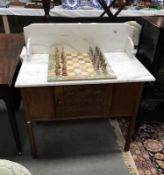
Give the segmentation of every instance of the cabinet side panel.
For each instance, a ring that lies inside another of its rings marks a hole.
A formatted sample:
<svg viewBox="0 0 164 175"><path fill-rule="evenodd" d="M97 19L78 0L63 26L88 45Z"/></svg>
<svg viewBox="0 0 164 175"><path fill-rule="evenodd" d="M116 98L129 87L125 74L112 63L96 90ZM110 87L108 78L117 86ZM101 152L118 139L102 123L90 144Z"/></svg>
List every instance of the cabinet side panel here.
<svg viewBox="0 0 164 175"><path fill-rule="evenodd" d="M21 92L23 103L23 107L24 105L27 114L27 118L28 120L33 119L50 119L55 117L54 102L53 88L49 87L39 87L35 88L23 88L22 87Z"/></svg>
<svg viewBox="0 0 164 175"><path fill-rule="evenodd" d="M130 83L128 84L118 84L114 85L112 103L110 115L113 116L133 116L135 111L136 107L138 107L138 102L141 96L141 92L143 87L143 83Z"/></svg>

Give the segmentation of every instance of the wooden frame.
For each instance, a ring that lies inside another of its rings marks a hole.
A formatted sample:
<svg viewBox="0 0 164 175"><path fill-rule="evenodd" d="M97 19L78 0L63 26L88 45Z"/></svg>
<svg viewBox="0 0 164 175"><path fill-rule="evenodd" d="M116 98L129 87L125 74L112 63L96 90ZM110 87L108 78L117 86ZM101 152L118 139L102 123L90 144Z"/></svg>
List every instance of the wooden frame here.
<svg viewBox="0 0 164 175"><path fill-rule="evenodd" d="M22 99L26 114L26 120L31 147L32 156L35 157L37 156L35 141L32 124L35 121L65 120L93 118L104 118L119 117L124 116L129 117L130 122L129 125L124 150L128 151L130 146L130 142L133 134L137 113L138 108L141 96L143 87L143 83L122 83L120 84L115 84L93 85L64 86L54 87L37 87L21 88Z"/></svg>

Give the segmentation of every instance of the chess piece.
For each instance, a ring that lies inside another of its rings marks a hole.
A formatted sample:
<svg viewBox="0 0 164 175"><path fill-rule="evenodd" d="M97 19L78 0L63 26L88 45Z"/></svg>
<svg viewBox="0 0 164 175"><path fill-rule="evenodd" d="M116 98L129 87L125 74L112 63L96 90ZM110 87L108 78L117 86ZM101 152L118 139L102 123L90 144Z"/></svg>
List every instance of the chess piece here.
<svg viewBox="0 0 164 175"><path fill-rule="evenodd" d="M55 62L58 63L59 59L59 49L57 47L55 50Z"/></svg>
<svg viewBox="0 0 164 175"><path fill-rule="evenodd" d="M89 51L92 56L94 55L92 47L89 47Z"/></svg>
<svg viewBox="0 0 164 175"><path fill-rule="evenodd" d="M95 50L93 53L93 57L92 62L96 70L97 69L98 69L100 63L99 60L99 56L98 47L96 45Z"/></svg>
<svg viewBox="0 0 164 175"><path fill-rule="evenodd" d="M99 47L97 46L96 45L95 50L96 54L99 55L100 55L100 51L101 52Z"/></svg>
<svg viewBox="0 0 164 175"><path fill-rule="evenodd" d="M62 51L61 49L61 53L59 52L58 62L59 70L61 67L61 61Z"/></svg>
<svg viewBox="0 0 164 175"><path fill-rule="evenodd" d="M98 71L100 67L100 63L99 56L97 54L95 57L95 67L96 71Z"/></svg>
<svg viewBox="0 0 164 175"><path fill-rule="evenodd" d="M94 53L92 47L89 47L89 55L91 59L92 62L94 62Z"/></svg>
<svg viewBox="0 0 164 175"><path fill-rule="evenodd" d="M99 56L99 65L100 63L99 67L100 65L102 70L104 72L102 73L107 73L107 69L106 68L107 66L104 55L100 48L96 46L95 48L96 52Z"/></svg>
<svg viewBox="0 0 164 175"><path fill-rule="evenodd" d="M99 60L99 64L102 65L103 61L104 63L103 54L98 46L96 46L95 49L95 51L98 56Z"/></svg>
<svg viewBox="0 0 164 175"><path fill-rule="evenodd" d="M62 48L61 56L62 68L62 74L63 76L67 76L66 62L66 58L64 52L64 48Z"/></svg>
<svg viewBox="0 0 164 175"><path fill-rule="evenodd" d="M55 73L56 75L60 75L60 70L58 66L59 65L55 65Z"/></svg>
<svg viewBox="0 0 164 175"><path fill-rule="evenodd" d="M59 50L60 49L56 48L55 53L55 73L57 76L60 75L60 64L59 60L60 60Z"/></svg>
<svg viewBox="0 0 164 175"><path fill-rule="evenodd" d="M102 68L105 63L105 60L103 55L100 53L100 63Z"/></svg>
<svg viewBox="0 0 164 175"><path fill-rule="evenodd" d="M65 61L65 57L64 48L62 48L61 55L61 63L63 64Z"/></svg>
<svg viewBox="0 0 164 175"><path fill-rule="evenodd" d="M102 70L105 75L107 72L107 64L105 62L102 66Z"/></svg>
<svg viewBox="0 0 164 175"><path fill-rule="evenodd" d="M92 61L92 62L95 67L96 61L96 54L94 53Z"/></svg>
<svg viewBox="0 0 164 175"><path fill-rule="evenodd" d="M63 76L67 76L67 72L66 69L63 69L63 73L62 74Z"/></svg>
<svg viewBox="0 0 164 175"><path fill-rule="evenodd" d="M102 52L98 46L95 47L95 48L97 55L99 55L100 62L101 61L103 61L104 57Z"/></svg>
<svg viewBox="0 0 164 175"><path fill-rule="evenodd" d="M62 71L62 75L65 76L67 75L66 62L64 62Z"/></svg>
<svg viewBox="0 0 164 175"><path fill-rule="evenodd" d="M104 61L102 60L104 60L104 56L102 52L101 51L99 52L100 60Z"/></svg>

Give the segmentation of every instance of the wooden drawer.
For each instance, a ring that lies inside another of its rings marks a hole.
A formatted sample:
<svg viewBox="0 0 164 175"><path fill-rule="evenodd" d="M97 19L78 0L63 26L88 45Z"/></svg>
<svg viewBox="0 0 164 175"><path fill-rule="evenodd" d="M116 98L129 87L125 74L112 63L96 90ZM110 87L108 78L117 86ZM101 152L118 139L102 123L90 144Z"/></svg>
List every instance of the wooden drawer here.
<svg viewBox="0 0 164 175"><path fill-rule="evenodd" d="M101 116L109 115L110 105L111 107L112 93L112 85L83 85L79 86L70 86L56 87L55 90L55 95L56 117L59 118L83 118Z"/></svg>
<svg viewBox="0 0 164 175"><path fill-rule="evenodd" d="M84 85L52 87L23 88L21 90L23 101L27 116L27 120L39 120L62 119L85 118L100 117L107 117L112 116L110 117L121 116L132 116L134 113L136 107L139 100L140 95L142 91L143 83L129 83L127 84L123 84L91 85Z"/></svg>

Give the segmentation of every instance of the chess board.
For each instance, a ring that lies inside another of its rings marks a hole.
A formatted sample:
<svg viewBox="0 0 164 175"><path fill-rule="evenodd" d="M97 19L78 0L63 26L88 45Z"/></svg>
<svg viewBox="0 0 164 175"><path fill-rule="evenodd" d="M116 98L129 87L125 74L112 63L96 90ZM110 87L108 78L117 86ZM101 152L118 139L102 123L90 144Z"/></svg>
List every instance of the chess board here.
<svg viewBox="0 0 164 175"><path fill-rule="evenodd" d="M49 55L48 70L48 82L58 81L67 80L83 80L106 79L115 79L116 77L116 76L113 71L109 65L108 63L107 68L107 70L104 74L104 72L100 67L99 70L96 70L96 69L87 53L66 53L65 55L66 65L66 69L67 75L63 75L61 69L60 72L57 76L56 74L55 67L56 62L55 59L55 55ZM61 68L62 70L62 65L61 64Z"/></svg>

